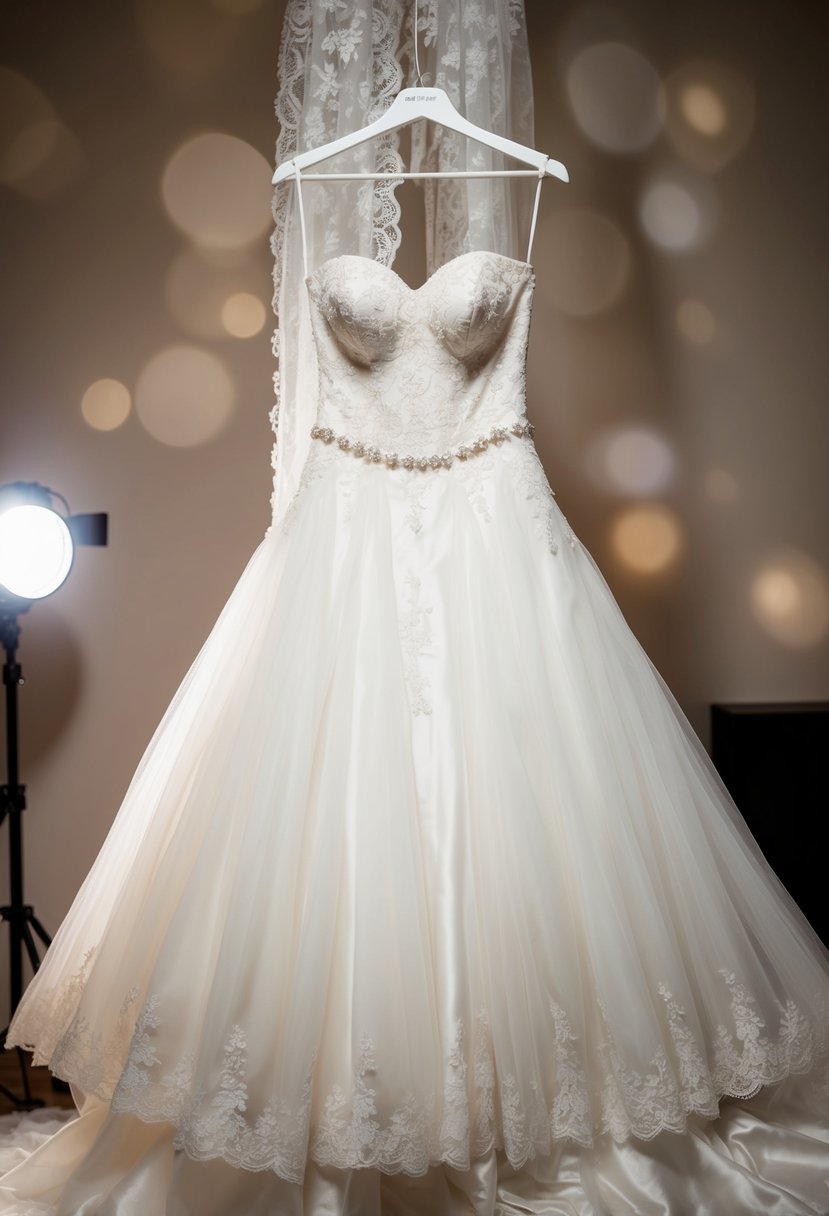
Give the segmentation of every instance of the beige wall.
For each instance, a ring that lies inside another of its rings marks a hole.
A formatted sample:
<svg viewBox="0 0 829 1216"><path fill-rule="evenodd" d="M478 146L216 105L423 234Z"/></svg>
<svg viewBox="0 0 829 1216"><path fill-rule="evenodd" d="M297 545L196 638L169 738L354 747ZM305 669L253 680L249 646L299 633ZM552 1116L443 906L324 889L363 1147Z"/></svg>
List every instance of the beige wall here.
<svg viewBox="0 0 829 1216"><path fill-rule="evenodd" d="M812 699L829 696L829 653L826 632L826 231L827 199L822 41L808 23L809 6L634 3L628 0L608 10L527 0L534 57L537 145L568 164L571 184L547 183L533 258L540 276L529 364L530 407L538 445L560 503L601 566L636 633L700 731L711 700ZM109 548L82 550L68 584L23 619L22 769L30 804L25 816L27 895L48 927L56 929L96 854L146 743L269 521L271 372L269 325L249 339L194 337L171 312L164 293L171 262L187 244L161 206L160 175L179 144L202 131L223 131L244 140L272 162L276 130L272 112L281 3L265 3L232 17L208 3L144 0L134 5L21 5L7 21L6 64L46 95L32 99L16 75L3 77L10 108L2 190L4 374L0 480L35 479L63 492L73 510L109 512ZM663 133L636 155L608 151L592 142L573 114L573 56L586 46L615 37L637 47L662 77L701 57L737 70L754 100L755 114L745 146L715 173L692 168ZM116 377L133 393L147 363L162 347L183 341L218 355L235 384L236 404L225 426L208 442L175 448L152 437L134 409L119 428L104 433L87 425L79 407L86 388L101 377ZM657 175L677 171L714 216L709 236L696 247L668 254L647 237L639 219L640 199ZM636 505L659 510L679 542L676 557L652 575L636 574L611 542L621 513ZM600 444L608 429L641 425L653 428L665 446L632 454L634 476L655 476L650 460L672 459L673 474L656 491L621 491L608 483ZM269 303L270 256L265 231L226 275ZM701 346L680 336L676 308L688 298L709 309L714 336ZM54 152L42 162L27 122L47 103L59 118ZM601 295L614 257L620 264L615 300L599 312L585 312L593 289ZM0 942L0 985L7 977L6 936ZM759 585L765 625L751 605ZM402 270L418 278L414 255Z"/></svg>

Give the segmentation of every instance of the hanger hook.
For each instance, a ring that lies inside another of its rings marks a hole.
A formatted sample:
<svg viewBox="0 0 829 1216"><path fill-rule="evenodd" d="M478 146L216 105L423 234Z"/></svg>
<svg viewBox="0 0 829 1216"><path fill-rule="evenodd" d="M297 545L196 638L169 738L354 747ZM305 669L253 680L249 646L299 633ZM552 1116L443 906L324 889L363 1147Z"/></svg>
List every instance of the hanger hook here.
<svg viewBox="0 0 829 1216"><path fill-rule="evenodd" d="M414 0L413 40L414 44L415 71L417 87L424 87L420 68L418 50L418 0Z"/></svg>

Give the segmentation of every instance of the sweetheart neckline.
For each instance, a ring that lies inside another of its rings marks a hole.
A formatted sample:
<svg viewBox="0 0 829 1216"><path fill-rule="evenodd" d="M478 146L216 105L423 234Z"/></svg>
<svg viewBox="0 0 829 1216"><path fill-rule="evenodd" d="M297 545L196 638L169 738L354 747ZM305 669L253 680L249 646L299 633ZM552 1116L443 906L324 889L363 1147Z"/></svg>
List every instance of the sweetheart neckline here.
<svg viewBox="0 0 829 1216"><path fill-rule="evenodd" d="M325 259L313 272L304 278L306 288L323 269L332 263L344 259L353 259L376 266L389 274L407 291L412 295L416 295L430 285L439 274L460 260L473 256L484 256L497 258L529 271L531 277L535 275L535 270L531 263L496 251L482 250L467 250L451 258L436 268L422 283L415 287L410 286L393 268L366 255L354 253L341 253Z"/></svg>

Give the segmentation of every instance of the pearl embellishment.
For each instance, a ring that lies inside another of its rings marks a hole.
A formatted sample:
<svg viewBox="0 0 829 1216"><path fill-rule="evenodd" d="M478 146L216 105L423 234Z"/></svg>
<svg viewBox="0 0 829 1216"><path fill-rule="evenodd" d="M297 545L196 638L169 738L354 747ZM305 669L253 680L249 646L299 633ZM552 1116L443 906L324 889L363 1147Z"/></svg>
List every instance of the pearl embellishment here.
<svg viewBox="0 0 829 1216"><path fill-rule="evenodd" d="M498 444L512 437L532 436L535 427L529 421L516 423L509 427L494 427L487 433L479 436L469 443L443 453L426 456L400 455L396 452L389 452L377 447L335 432L330 428L314 425L311 430L311 437L328 444L335 442L341 450L374 463L383 463L390 468L400 467L423 471L451 466L454 459L465 460L484 451L491 444Z"/></svg>

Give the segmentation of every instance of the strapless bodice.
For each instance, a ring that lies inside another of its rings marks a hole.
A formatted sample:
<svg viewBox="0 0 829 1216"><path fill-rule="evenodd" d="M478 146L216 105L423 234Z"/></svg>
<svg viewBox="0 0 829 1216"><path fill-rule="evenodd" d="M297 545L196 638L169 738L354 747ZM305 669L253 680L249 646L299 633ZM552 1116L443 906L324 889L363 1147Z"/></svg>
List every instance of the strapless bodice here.
<svg viewBox="0 0 829 1216"><path fill-rule="evenodd" d="M493 430L525 419L525 367L534 274L529 264L494 252L470 250L440 267L418 288L410 288L394 270L361 255L342 254L325 261L307 280L311 317L319 370L318 427L363 445L419 456L452 450Z"/></svg>

